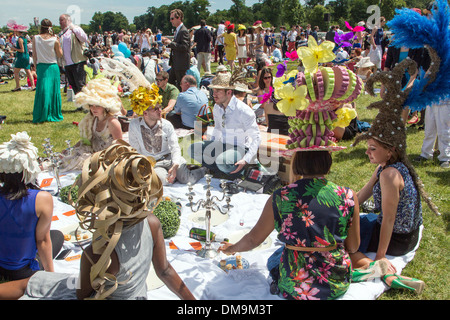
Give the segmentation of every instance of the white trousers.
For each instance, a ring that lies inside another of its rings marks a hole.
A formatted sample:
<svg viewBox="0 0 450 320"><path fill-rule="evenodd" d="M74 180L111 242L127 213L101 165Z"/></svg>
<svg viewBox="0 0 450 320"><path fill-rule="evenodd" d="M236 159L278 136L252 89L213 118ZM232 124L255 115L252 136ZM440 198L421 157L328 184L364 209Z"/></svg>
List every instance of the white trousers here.
<svg viewBox="0 0 450 320"><path fill-rule="evenodd" d="M433 149L437 137L438 145L438 149L440 153L438 157L438 161L450 161L450 98L438 104L434 104L431 106L427 106L425 114L425 135L421 151L421 156L429 159L433 157Z"/></svg>
<svg viewBox="0 0 450 320"><path fill-rule="evenodd" d="M198 52L197 55L197 63L198 61L197 67L200 73L204 62L205 65L206 67L205 69L204 67L205 73L211 73L210 63L211 57L211 53L203 52Z"/></svg>

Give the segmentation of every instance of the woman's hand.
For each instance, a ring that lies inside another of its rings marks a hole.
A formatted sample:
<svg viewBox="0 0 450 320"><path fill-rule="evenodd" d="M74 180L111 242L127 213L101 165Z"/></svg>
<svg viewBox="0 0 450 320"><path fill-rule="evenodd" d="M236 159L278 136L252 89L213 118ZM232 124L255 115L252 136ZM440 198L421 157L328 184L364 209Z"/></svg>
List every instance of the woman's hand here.
<svg viewBox="0 0 450 320"><path fill-rule="evenodd" d="M388 269L387 274L392 274L390 273L395 274L397 272L396 267L385 257L383 257L379 259L375 258L375 260L384 260L388 265Z"/></svg>
<svg viewBox="0 0 450 320"><path fill-rule="evenodd" d="M232 246L233 246L233 244L228 242L221 242L222 245L218 248L218 251L221 252L225 253L227 255L233 255L237 252L235 252L229 248Z"/></svg>

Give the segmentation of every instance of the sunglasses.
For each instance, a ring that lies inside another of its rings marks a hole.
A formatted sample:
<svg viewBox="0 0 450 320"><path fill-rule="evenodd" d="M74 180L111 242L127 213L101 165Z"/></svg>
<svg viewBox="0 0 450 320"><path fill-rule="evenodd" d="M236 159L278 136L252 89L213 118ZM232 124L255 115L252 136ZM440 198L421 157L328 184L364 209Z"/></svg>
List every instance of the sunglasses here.
<svg viewBox="0 0 450 320"><path fill-rule="evenodd" d="M155 78L156 82L160 82L166 80L164 79L156 79Z"/></svg>
<svg viewBox="0 0 450 320"><path fill-rule="evenodd" d="M222 116L222 128L225 128L226 119L226 115L225 112Z"/></svg>
<svg viewBox="0 0 450 320"><path fill-rule="evenodd" d="M266 76L264 77L262 78L264 79L272 79L272 76Z"/></svg>

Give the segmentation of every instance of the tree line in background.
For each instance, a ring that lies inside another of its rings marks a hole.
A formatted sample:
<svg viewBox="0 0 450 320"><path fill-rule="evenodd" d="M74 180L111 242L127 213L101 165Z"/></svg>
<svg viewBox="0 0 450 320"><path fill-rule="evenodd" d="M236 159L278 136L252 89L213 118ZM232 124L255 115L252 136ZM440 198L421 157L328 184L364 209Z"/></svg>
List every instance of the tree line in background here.
<svg viewBox="0 0 450 320"><path fill-rule="evenodd" d="M221 10L211 13L208 8L211 7L209 0L187 0L174 2L168 5L162 5L158 7L149 7L146 12L139 16L135 16L131 24L122 12L95 12L89 24L80 26L88 33L127 30L133 32L144 29L149 28L155 33L159 28L165 36L174 33L169 18L170 11L177 8L184 12L184 24L189 28L199 25L201 19L205 19L208 25L217 26L222 20L250 26L257 20L263 21L263 27L278 27L283 25L289 28L294 25L306 26L308 24L319 27L321 31L327 31L331 25L339 24L344 31L344 22L348 21L352 27L362 20L366 20L370 15L366 9L371 5L378 5L382 16L389 20L394 16L396 8L417 8L424 9L431 0L302 0L261 0L250 7L245 5L245 0L232 0L232 4L229 9ZM37 27L30 24L30 34L38 33ZM55 32L59 32L59 26L54 25ZM3 32L8 32L5 26Z"/></svg>

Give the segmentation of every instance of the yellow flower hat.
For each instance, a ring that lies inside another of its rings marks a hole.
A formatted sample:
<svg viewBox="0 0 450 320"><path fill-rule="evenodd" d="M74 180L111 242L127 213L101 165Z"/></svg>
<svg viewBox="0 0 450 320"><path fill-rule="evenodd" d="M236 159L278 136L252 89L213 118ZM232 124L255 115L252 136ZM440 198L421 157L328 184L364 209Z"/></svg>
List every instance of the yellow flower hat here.
<svg viewBox="0 0 450 320"><path fill-rule="evenodd" d="M131 106L132 110L138 115L142 115L144 111L150 107L155 108L157 104L162 104L162 97L159 93L159 87L154 83L148 88L144 87L140 87L133 91L130 96Z"/></svg>
<svg viewBox="0 0 450 320"><path fill-rule="evenodd" d="M321 150L336 151L345 149L345 147L337 145L333 130L337 126L346 127L352 119L356 117L356 110L343 108L344 104L349 103L356 99L364 90L363 82L352 71L342 66L326 67L318 65L332 61L336 58L333 52L334 43L325 41L318 45L314 38L310 37L308 41L308 47L300 47L297 54L305 67L305 72L292 71L281 75L277 73L277 77L274 80L274 97L278 99L277 106L280 111L289 117L289 139L287 145L287 150L280 153L288 156L298 151L308 151Z"/></svg>

